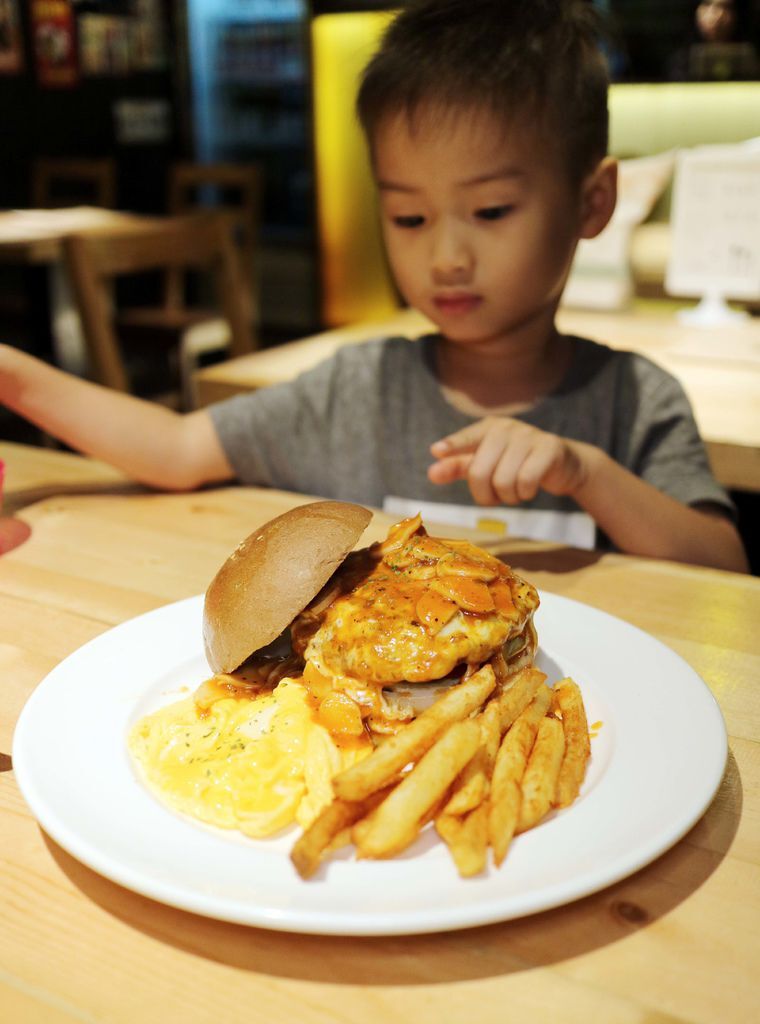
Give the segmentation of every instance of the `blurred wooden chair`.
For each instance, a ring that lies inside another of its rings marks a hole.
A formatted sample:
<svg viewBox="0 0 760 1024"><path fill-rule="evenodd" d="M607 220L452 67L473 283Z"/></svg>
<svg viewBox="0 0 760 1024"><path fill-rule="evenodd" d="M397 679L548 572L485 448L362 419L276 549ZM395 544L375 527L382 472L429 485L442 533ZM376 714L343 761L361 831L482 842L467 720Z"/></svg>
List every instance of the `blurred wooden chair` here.
<svg viewBox="0 0 760 1024"><path fill-rule="evenodd" d="M151 221L128 230L91 232L85 235L72 235L64 240L65 260L76 299L94 379L110 387L125 391L132 389L125 358L129 351L130 339L122 335L117 326L123 315L117 316L114 295L115 281L126 276L158 271L165 285L163 310L166 322L175 322L177 333L170 340L177 358L179 383L184 409L194 407L192 374L197 364L197 352L204 349L203 332L224 339L226 352L232 357L254 350L254 338L245 303L239 253L233 242L226 218L221 214L207 213ZM218 306L216 311L188 309L181 304L181 297L166 284L175 275L188 271L203 273L212 278ZM162 341L154 339L157 349L167 350L166 335Z"/></svg>
<svg viewBox="0 0 760 1024"><path fill-rule="evenodd" d="M39 158L32 164L31 198L33 208L48 208L87 205L115 208L117 204L116 162L111 158L95 159Z"/></svg>
<svg viewBox="0 0 760 1024"><path fill-rule="evenodd" d="M173 215L185 214L202 209L212 208L227 215L237 244L240 250L244 274L254 280L258 250L263 184L262 168L257 164L208 163L175 162L170 166L168 186L168 210Z"/></svg>
<svg viewBox="0 0 760 1024"><path fill-rule="evenodd" d="M263 187L263 173L259 164L206 163L180 162L170 165L168 180L168 209L172 216L213 209L226 215L236 244L240 251L243 276L250 289L245 298L249 305L248 313L253 327L257 328L259 311L258 256ZM173 286L179 288L181 284L175 281Z"/></svg>
<svg viewBox="0 0 760 1024"><path fill-rule="evenodd" d="M261 210L262 175L259 166L254 164L201 164L178 162L171 164L168 179L168 209L173 216L212 211L223 217L239 254L241 285L239 300L254 337L258 334L259 293L256 261ZM136 345L151 339L168 346L181 336L185 363L196 364L206 356L226 352L230 344L229 326L207 309L209 297L203 290L203 284L180 269L171 268L166 275L163 303L159 306L144 305L117 313L117 322L120 334Z"/></svg>

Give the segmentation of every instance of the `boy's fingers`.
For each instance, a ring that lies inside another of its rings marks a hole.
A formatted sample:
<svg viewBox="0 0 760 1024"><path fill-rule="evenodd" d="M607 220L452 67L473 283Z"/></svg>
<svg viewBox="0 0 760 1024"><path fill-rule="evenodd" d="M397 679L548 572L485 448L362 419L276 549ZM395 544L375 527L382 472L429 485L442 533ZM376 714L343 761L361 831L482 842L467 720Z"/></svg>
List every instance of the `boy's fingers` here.
<svg viewBox="0 0 760 1024"><path fill-rule="evenodd" d="M579 457L574 452L571 444L552 435L546 435L522 467L518 476L518 490L522 496L522 500L527 500L540 488L552 494L559 495L572 493L580 477Z"/></svg>
<svg viewBox="0 0 760 1024"><path fill-rule="evenodd" d="M555 467L557 452L556 438L550 435L505 417L490 417L462 429L432 445L430 450L439 460L428 468L428 477L433 483L444 484L466 478L474 499L479 505L488 506L499 504L516 505L535 497L544 479Z"/></svg>
<svg viewBox="0 0 760 1024"><path fill-rule="evenodd" d="M432 483L445 484L467 478L470 464L473 458L472 454L462 454L444 457L431 464L428 469L428 477Z"/></svg>
<svg viewBox="0 0 760 1024"><path fill-rule="evenodd" d="M499 427L488 432L483 438L472 460L467 477L471 493L478 505L513 505L517 502L514 490L514 479L518 468L524 457L524 449L529 440L520 430L514 430L509 422L505 421Z"/></svg>
<svg viewBox="0 0 760 1024"><path fill-rule="evenodd" d="M519 504L524 499L519 490L517 483L519 475L526 460L530 455L534 441L532 435L528 433L517 433L511 440L509 445L503 452L493 473L492 482L494 489L503 504L513 505Z"/></svg>
<svg viewBox="0 0 760 1024"><path fill-rule="evenodd" d="M545 478L553 468L556 460L556 447L549 437L542 440L528 452L517 471L515 479L515 487L516 495L519 501L528 501L535 497Z"/></svg>
<svg viewBox="0 0 760 1024"><path fill-rule="evenodd" d="M485 419L469 425L433 443L430 449L432 454L437 457L442 457L449 454L475 450L485 435L488 429L488 420Z"/></svg>

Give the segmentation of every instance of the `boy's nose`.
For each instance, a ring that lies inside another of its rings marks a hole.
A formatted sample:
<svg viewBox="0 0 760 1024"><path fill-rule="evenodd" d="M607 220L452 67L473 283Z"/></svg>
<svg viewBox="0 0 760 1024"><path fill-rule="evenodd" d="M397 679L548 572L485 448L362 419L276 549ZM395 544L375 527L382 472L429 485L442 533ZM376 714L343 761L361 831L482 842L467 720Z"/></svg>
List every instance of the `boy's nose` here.
<svg viewBox="0 0 760 1024"><path fill-rule="evenodd" d="M431 268L435 281L440 284L455 283L467 279L472 269L472 254L460 232L453 227L443 226L434 234L431 258Z"/></svg>

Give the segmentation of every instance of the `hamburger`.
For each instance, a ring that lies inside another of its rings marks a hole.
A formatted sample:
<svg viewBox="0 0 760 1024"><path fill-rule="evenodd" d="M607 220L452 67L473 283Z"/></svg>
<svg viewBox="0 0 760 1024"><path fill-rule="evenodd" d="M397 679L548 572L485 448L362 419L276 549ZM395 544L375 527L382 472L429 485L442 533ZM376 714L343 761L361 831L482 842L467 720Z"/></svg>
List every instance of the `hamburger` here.
<svg viewBox="0 0 760 1024"><path fill-rule="evenodd" d="M492 555L468 541L429 537L419 515L394 525L385 540L354 551L372 513L357 504L318 500L295 508L256 529L226 560L205 593L202 633L207 659L216 676L208 685L229 693L270 688L285 676L301 677L312 698L318 720L334 735L349 737L369 733L375 740L395 732L434 700L442 689L456 684L489 662L502 686L512 673L532 663L538 646L532 617L540 601L536 589Z"/></svg>

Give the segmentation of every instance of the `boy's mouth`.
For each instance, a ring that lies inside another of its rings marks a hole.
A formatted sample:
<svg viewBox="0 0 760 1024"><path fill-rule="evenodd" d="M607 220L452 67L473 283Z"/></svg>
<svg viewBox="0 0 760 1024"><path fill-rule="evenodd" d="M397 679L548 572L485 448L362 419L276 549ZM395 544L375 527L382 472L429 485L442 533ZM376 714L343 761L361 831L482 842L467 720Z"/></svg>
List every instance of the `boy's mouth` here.
<svg viewBox="0 0 760 1024"><path fill-rule="evenodd" d="M435 295L433 299L434 305L440 312L451 315L460 315L468 313L475 309L482 301L481 297L477 295L469 293L459 293L455 294L443 294Z"/></svg>

